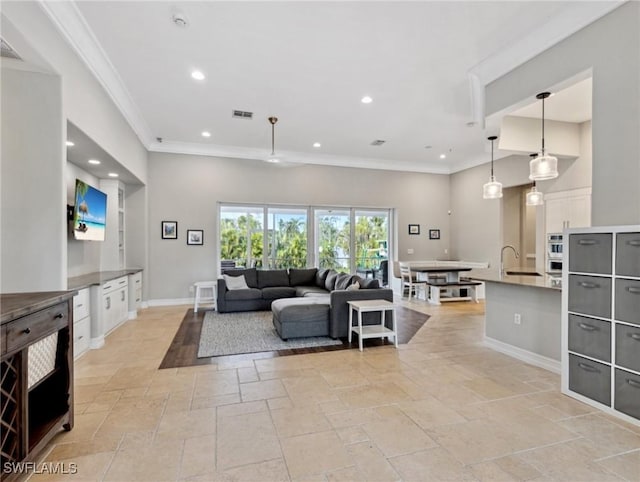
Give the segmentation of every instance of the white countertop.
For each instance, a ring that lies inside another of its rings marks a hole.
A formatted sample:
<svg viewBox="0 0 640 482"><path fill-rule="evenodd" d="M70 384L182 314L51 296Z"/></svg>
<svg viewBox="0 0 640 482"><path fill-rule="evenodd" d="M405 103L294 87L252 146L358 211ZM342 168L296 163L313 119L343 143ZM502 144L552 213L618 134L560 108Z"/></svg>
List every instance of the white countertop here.
<svg viewBox="0 0 640 482"><path fill-rule="evenodd" d="M500 283L518 285L528 287L543 288L561 291L561 276L551 276L544 274L540 276L522 275L501 275L497 270L483 269L477 269L465 274L465 276L478 281Z"/></svg>

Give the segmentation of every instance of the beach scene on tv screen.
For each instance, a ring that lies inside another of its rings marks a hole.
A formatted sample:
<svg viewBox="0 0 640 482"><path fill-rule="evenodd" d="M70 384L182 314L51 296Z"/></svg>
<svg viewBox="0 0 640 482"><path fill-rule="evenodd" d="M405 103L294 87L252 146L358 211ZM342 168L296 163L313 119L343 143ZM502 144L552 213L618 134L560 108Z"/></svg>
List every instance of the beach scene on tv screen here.
<svg viewBox="0 0 640 482"><path fill-rule="evenodd" d="M105 239L106 207L106 194L94 188L83 182L78 180L76 183L76 194L74 216L74 238L81 240L94 240L101 241Z"/></svg>

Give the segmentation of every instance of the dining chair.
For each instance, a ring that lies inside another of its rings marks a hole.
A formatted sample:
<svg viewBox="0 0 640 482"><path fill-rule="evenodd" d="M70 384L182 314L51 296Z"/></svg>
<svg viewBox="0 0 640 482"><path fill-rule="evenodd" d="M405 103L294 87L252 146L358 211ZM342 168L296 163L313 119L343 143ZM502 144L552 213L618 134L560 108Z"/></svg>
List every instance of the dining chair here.
<svg viewBox="0 0 640 482"><path fill-rule="evenodd" d="M401 262L399 265L402 283L402 294L406 286L408 289L408 299L411 300L412 295L418 296L418 291L422 291L425 300L426 298L427 283L424 281L417 281L413 276L409 265Z"/></svg>

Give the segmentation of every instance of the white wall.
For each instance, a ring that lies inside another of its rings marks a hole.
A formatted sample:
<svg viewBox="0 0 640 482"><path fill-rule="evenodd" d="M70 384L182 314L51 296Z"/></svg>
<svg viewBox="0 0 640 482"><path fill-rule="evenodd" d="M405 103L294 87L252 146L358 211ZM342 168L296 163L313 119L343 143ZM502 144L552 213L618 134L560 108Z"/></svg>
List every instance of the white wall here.
<svg viewBox="0 0 640 482"><path fill-rule="evenodd" d="M188 287L195 281L216 278L218 258L216 253L218 232L215 220L218 202L263 203L396 208L398 231L398 252L401 260L445 258L444 250L449 244L449 181L448 176L412 173L306 165L295 167L280 167L257 161L196 156L151 153L149 167L150 245L150 284L149 300L189 297ZM163 220L178 221L179 234L177 240L160 240L160 225ZM204 229L204 246L186 246L185 235L187 229ZM409 223L421 224L421 236L409 236L406 229ZM428 228L441 229L441 239L433 242L428 239ZM415 250L413 255L406 254L409 247Z"/></svg>
<svg viewBox="0 0 640 482"><path fill-rule="evenodd" d="M1 188L1 268L0 289L6 293L15 292L57 290L66 288L66 188L63 157L63 142L65 127L62 114L61 82L59 77L41 73L10 69L3 66L1 70L1 129L2 139L0 168Z"/></svg>
<svg viewBox="0 0 640 482"><path fill-rule="evenodd" d="M527 98L534 99L536 94L590 69L593 77L593 109L592 113L593 147L592 224L596 226L635 224L640 222L640 97L640 2L627 2L609 14L488 85L486 89L486 108L489 115L507 108Z"/></svg>

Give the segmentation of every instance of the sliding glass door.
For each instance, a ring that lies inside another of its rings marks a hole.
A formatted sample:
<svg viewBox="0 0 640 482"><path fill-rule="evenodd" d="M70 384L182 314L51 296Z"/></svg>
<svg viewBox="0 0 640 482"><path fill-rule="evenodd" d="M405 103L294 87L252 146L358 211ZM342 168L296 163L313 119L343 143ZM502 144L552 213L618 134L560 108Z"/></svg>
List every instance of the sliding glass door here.
<svg viewBox="0 0 640 482"><path fill-rule="evenodd" d="M335 210L315 209L316 257L319 268L329 268L341 271L351 271L351 215L350 210Z"/></svg>
<svg viewBox="0 0 640 482"><path fill-rule="evenodd" d="M264 209L260 207L230 206L220 206L220 259L222 267L253 267L262 265L264 246Z"/></svg>
<svg viewBox="0 0 640 482"><path fill-rule="evenodd" d="M267 214L268 222L268 235L267 266L271 268L303 268L307 266L308 239L307 234L307 209L281 208L268 208Z"/></svg>

